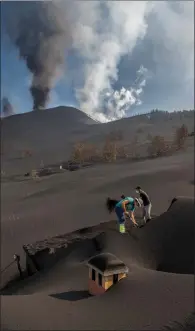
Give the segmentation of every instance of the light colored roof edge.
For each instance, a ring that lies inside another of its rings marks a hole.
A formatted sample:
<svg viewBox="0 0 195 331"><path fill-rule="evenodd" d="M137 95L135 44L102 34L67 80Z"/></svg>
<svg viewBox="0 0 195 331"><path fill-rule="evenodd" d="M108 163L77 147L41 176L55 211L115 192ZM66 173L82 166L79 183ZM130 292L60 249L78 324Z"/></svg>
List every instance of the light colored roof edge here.
<svg viewBox="0 0 195 331"><path fill-rule="evenodd" d="M123 273L127 273L129 272L129 268L127 266L121 267L117 269L118 268L111 270L113 269L106 271L103 272L97 268L89 263L87 263L87 266L95 270L99 273L104 276L107 276L115 274Z"/></svg>
<svg viewBox="0 0 195 331"><path fill-rule="evenodd" d="M128 267L123 267L125 268L122 268L115 270L112 271L112 270L104 272L103 275L103 276L107 276L117 274L124 273L128 273L129 271Z"/></svg>

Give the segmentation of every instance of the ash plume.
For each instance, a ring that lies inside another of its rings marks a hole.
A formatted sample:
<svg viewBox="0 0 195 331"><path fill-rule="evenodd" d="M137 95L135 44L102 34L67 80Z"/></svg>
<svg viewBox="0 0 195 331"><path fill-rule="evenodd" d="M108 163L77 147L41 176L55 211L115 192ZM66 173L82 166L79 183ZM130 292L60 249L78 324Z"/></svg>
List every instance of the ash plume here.
<svg viewBox="0 0 195 331"><path fill-rule="evenodd" d="M66 33L65 26L67 29L68 24L66 25L64 14L61 14L61 10L57 3L51 1L47 2L43 1L26 1L8 2L3 3L4 9L4 16L6 31L11 40L18 49L20 58L24 60L28 69L32 75L30 90L33 100L33 109L40 109L45 107L48 101L50 91L58 74L64 62L64 52L69 34Z"/></svg>
<svg viewBox="0 0 195 331"><path fill-rule="evenodd" d="M7 97L3 97L1 101L1 115L4 117L10 116L15 114L14 109L11 103Z"/></svg>
<svg viewBox="0 0 195 331"><path fill-rule="evenodd" d="M73 98L72 103L93 118L104 122L117 119L134 113L136 106L142 112L156 107L171 110L186 104L191 106L194 92L194 40L193 27L194 23L193 10L193 2L189 1L76 1L52 0L54 1L1 1L2 17L7 27L7 33L18 50L21 57L25 62L32 76L30 91L34 102L33 109L44 108L49 100L50 107L67 103L67 98ZM50 93L60 73L63 77L62 86L68 90L64 94L55 90ZM66 77L62 68L65 62L65 55L67 55L66 67ZM9 91L9 81L4 91Z"/></svg>
<svg viewBox="0 0 195 331"><path fill-rule="evenodd" d="M103 3L96 1L88 5L88 11L80 9L80 18L77 24L77 37L74 39L75 43L75 47L83 57L85 61L84 74L84 82L82 86L76 89L76 96L82 109L88 114L97 119L105 122L123 117L125 112L133 105L139 104L136 101L137 97L133 95L136 90L119 88L121 91L114 93L113 89L113 85L120 80L118 68L121 58L125 55L131 55L138 41L144 40L147 30L147 17L152 8L148 1L131 1L127 2L123 1L106 1ZM84 3L79 3L80 8ZM86 12L91 14L86 17ZM107 15L103 14L106 10Z"/></svg>

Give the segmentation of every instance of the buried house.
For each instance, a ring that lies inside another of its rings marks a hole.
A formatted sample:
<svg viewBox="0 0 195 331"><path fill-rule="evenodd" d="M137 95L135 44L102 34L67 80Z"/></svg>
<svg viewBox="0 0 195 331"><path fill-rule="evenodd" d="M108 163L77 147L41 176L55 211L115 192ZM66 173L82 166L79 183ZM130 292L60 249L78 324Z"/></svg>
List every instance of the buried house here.
<svg viewBox="0 0 195 331"><path fill-rule="evenodd" d="M120 260L115 256L113 254L107 253L102 253L93 257L88 261L87 265L89 268L89 293L93 295L97 295L102 294L119 281L127 276L128 271L128 267Z"/></svg>

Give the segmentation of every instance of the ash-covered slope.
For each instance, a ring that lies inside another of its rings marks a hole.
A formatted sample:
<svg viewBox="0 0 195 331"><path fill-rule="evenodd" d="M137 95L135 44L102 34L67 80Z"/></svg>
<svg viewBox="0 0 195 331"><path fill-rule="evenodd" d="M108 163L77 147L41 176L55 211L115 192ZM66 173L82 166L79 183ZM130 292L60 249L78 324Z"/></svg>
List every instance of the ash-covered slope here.
<svg viewBox="0 0 195 331"><path fill-rule="evenodd" d="M188 128L190 133L193 129L194 117L194 111L170 114L162 112L158 114L144 115L135 116L130 118L123 119L108 123L99 123L93 120L83 112L74 108L64 106L46 110L35 111L23 114L10 116L1 120L1 137L2 169L11 175L26 172L39 167L43 163L46 165L68 160L74 144L80 142L94 143L96 147L102 146L108 134L116 131L122 133L122 145L128 145L137 136L140 146L147 142L147 135L161 135L172 140L175 128L185 124ZM24 151L30 151L31 157L23 157ZM139 153L144 154L140 150Z"/></svg>
<svg viewBox="0 0 195 331"><path fill-rule="evenodd" d="M41 161L48 162L59 161L59 159L66 159L65 155L69 153L73 142L81 140L82 134L83 132L87 132L90 126L97 123L89 117L83 112L75 108L69 107L57 107L52 109L35 111L23 114L19 114L1 119L1 128L2 154L2 161L8 162L5 167L9 169L10 165L10 161L14 162L22 158L22 151L30 151L31 155L31 166L37 167ZM17 164L13 165L17 168Z"/></svg>
<svg viewBox="0 0 195 331"><path fill-rule="evenodd" d="M111 224L103 224L98 227L89 228L84 231L77 232L77 236L85 236L104 228L103 236L99 236L99 250L113 253L123 260L129 268L129 273L127 278L116 285L103 295L96 297L88 296L88 270L85 265L87 259L96 253L93 239L77 241L77 246L69 241L70 246L74 246L72 250L50 269L33 276L13 291L2 296L2 325L7 329L25 330L30 328L36 330L115 330L163 330L163 326L175 321L183 323L184 318L193 310L193 291L194 285L193 268L194 254L193 250L194 236L193 230L194 212L194 199L189 197L176 197L175 201L165 213L149 222L146 226L140 229L134 229L130 235L121 235L115 230L110 228ZM160 262L162 266L162 272L157 271ZM48 311L52 312L48 319ZM164 269L169 265L169 270ZM36 255L40 260L40 254ZM180 274L188 272L192 274Z"/></svg>
<svg viewBox="0 0 195 331"><path fill-rule="evenodd" d="M61 107L57 107L45 110L34 111L27 113L10 116L2 119L1 124L1 128L4 139L18 139L25 136L29 138L34 137L41 140L41 138L46 137L53 137L60 134L58 132L69 132L74 129L80 127L82 128L85 125L96 124L96 122L89 117L83 112L75 108L71 107L59 106Z"/></svg>

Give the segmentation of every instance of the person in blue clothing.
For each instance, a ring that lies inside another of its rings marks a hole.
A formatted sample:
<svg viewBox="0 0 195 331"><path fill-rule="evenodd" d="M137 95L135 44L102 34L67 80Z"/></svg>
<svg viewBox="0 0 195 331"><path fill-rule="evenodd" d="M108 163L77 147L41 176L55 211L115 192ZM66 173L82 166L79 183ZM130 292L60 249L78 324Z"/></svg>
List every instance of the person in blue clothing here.
<svg viewBox="0 0 195 331"><path fill-rule="evenodd" d="M138 226L138 225L135 219L134 213L136 206L140 206L140 203L138 199L136 198L129 197L125 197L123 194L121 197L122 199L119 201L108 198L106 204L108 209L110 213L114 210L116 214L118 219L119 225L119 230L121 233L125 233L125 223L126 217L129 217L132 221L134 225L134 226Z"/></svg>

